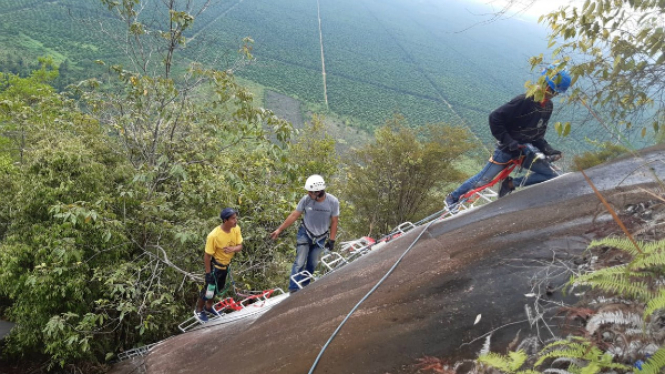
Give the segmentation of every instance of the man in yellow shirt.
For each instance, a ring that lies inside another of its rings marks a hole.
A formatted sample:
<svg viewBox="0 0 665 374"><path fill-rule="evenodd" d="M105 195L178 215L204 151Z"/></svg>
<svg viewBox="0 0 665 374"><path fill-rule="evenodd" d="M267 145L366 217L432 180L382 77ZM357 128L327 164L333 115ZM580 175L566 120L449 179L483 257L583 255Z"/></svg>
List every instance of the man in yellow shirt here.
<svg viewBox="0 0 665 374"><path fill-rule="evenodd" d="M204 323L208 321L207 313L214 315L219 315L213 308L213 300L215 295L221 292L224 288L227 275L228 267L234 255L242 250L242 244L243 240L240 228L237 224L237 211L231 208L224 208L219 215L223 223L215 228L208 234L206 242L204 258L205 272L205 283L201 291L194 313L195 317L201 322ZM210 285L214 286L214 292L206 294Z"/></svg>

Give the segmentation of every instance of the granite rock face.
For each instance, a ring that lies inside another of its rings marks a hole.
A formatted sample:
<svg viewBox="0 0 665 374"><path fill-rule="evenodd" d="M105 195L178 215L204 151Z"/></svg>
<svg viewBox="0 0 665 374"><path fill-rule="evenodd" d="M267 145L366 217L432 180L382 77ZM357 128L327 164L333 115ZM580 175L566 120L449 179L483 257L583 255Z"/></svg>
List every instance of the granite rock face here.
<svg viewBox="0 0 665 374"><path fill-rule="evenodd" d="M567 274L553 271L560 262L572 262L572 258L583 251L591 240L621 231L581 173L570 173L554 180L514 192L503 199L427 227L423 226L322 278L254 319L216 326L175 336L154 347L147 356L117 365L113 370L115 374L134 372L138 367L149 374L218 372L251 374L308 373L322 347L349 312L388 271L410 246L409 251L385 282L357 308L323 354L314 373L415 373L418 358L434 356L451 361L476 357L488 333L492 333L491 349L500 353L514 339L518 330L528 334L550 334L549 330L536 331L537 325L530 324L525 310L534 300L557 301L563 297L558 287L569 279ZM665 178L665 147L655 147L642 152L641 157L625 158L587 170L586 174L618 213L631 204L654 199L644 189L655 191L663 190L656 180ZM640 224L633 220L630 229Z"/></svg>

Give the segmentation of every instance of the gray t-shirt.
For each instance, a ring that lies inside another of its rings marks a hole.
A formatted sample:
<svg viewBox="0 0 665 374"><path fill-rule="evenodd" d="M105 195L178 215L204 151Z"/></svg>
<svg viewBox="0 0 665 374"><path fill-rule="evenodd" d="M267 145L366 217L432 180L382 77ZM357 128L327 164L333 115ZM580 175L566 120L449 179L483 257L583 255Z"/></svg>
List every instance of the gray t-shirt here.
<svg viewBox="0 0 665 374"><path fill-rule="evenodd" d="M304 218L303 218L306 228L315 236L320 236L328 231L331 223L331 218L339 216L339 200L334 196L326 192L326 198L321 203L315 200L306 195L300 200L296 208L297 211L304 213Z"/></svg>

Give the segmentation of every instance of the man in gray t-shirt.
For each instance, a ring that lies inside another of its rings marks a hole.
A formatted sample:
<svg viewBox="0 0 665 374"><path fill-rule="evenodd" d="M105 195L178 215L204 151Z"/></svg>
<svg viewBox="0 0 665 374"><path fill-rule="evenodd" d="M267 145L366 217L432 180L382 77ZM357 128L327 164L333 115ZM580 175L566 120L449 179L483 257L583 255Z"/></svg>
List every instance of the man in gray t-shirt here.
<svg viewBox="0 0 665 374"><path fill-rule="evenodd" d="M333 250L337 231L339 211L339 200L334 196L325 192L326 185L324 179L319 175L312 175L306 180L305 189L309 192L299 202L295 210L291 212L284 222L270 235L274 241L281 232L292 224L304 213L303 219L297 235L296 256L292 269L289 286L289 292L293 293L301 289L298 285L299 277L295 280L293 276L305 270L313 274L324 247L329 250ZM302 286L308 285L308 281L302 283Z"/></svg>

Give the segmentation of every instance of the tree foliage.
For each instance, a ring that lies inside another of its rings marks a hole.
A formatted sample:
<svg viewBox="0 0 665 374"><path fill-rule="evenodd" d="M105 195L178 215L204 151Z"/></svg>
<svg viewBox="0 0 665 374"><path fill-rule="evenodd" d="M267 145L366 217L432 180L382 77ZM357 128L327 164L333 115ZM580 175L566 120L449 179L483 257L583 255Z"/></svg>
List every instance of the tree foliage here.
<svg viewBox="0 0 665 374"><path fill-rule="evenodd" d="M294 161L298 163L299 175L296 177L305 178L312 174L321 174L330 186L333 177L337 174L340 161L335 148L336 142L325 130L324 118L314 114L311 122L309 122L301 132L291 151Z"/></svg>
<svg viewBox="0 0 665 374"><path fill-rule="evenodd" d="M175 322L189 315L203 270L202 254L205 235L218 223L217 214L222 206L238 207L246 239L244 251L236 257L233 270L238 287L251 290L279 286L287 280L286 258L289 248L275 248L264 239L291 207L283 196L291 196L296 184L286 171L293 168L287 155L290 126L265 110L251 105L251 95L235 84L231 73L192 69L191 74L206 83L184 93L173 80L152 77L117 69L118 83L125 86L122 94L103 91L94 79L80 84L73 94L80 102L41 87L37 76L26 78L12 76L0 92L4 142L13 145L2 154L12 160L3 164L0 184L8 187L3 193L0 283L0 294L9 301L7 314L17 325L8 339L7 354L24 355L32 352L45 355L50 363L62 366L111 358L114 353L162 339L175 331Z"/></svg>
<svg viewBox="0 0 665 374"><path fill-rule="evenodd" d="M203 270L202 258L205 235L219 223L217 214L224 205L238 208L245 241L243 251L235 257L232 271L237 287L254 290L286 285L291 247L274 245L266 237L292 208L293 198L300 190L299 172L308 166L292 161L289 151L292 126L253 104L252 94L236 83L232 70L211 70L192 63L186 71L181 61L172 58L173 65L157 75L145 69L136 72L114 65L109 68L108 80L88 79L59 95L47 83L58 74L45 59L42 67L27 78L11 74L0 75L0 184L3 188L0 221L0 297L7 316L18 325L8 337L6 355L18 356L42 355L49 367L75 365L79 370L86 363L103 362L120 352L165 338L176 331L176 322L190 315ZM166 48L175 52L184 46L181 38L166 38ZM121 6L133 6L134 1L124 1Z"/></svg>
<svg viewBox="0 0 665 374"><path fill-rule="evenodd" d="M385 234L402 222L423 218L427 214L441 209L443 200L442 189L448 183L460 181L464 176L453 167L453 162L470 147L468 132L459 128L443 125L432 125L423 129L415 129L408 127L402 117L396 116L375 132L376 142L358 150L352 151L347 162L345 198L352 206L354 219L353 226L357 233L373 235Z"/></svg>
<svg viewBox="0 0 665 374"><path fill-rule="evenodd" d="M553 55L562 62L559 68L568 67L573 75L583 84L574 87L569 99L581 102L589 108L594 107L593 115L611 127L617 125L631 128L634 123L647 124L642 127L642 136L645 136L648 128L658 131L665 118L665 103L663 96L665 85L665 55L662 50L665 45L665 31L663 23L665 4L657 0L631 1L609 0L587 0L581 8L568 7L540 18L551 27L550 46L556 46ZM532 59L532 65L539 64L542 60L542 56Z"/></svg>
<svg viewBox="0 0 665 374"><path fill-rule="evenodd" d="M615 158L630 151L623 146L614 144L609 142L598 144L598 150L587 152L574 156L572 160L572 170L577 171L584 170L594 166L599 165L607 161Z"/></svg>

